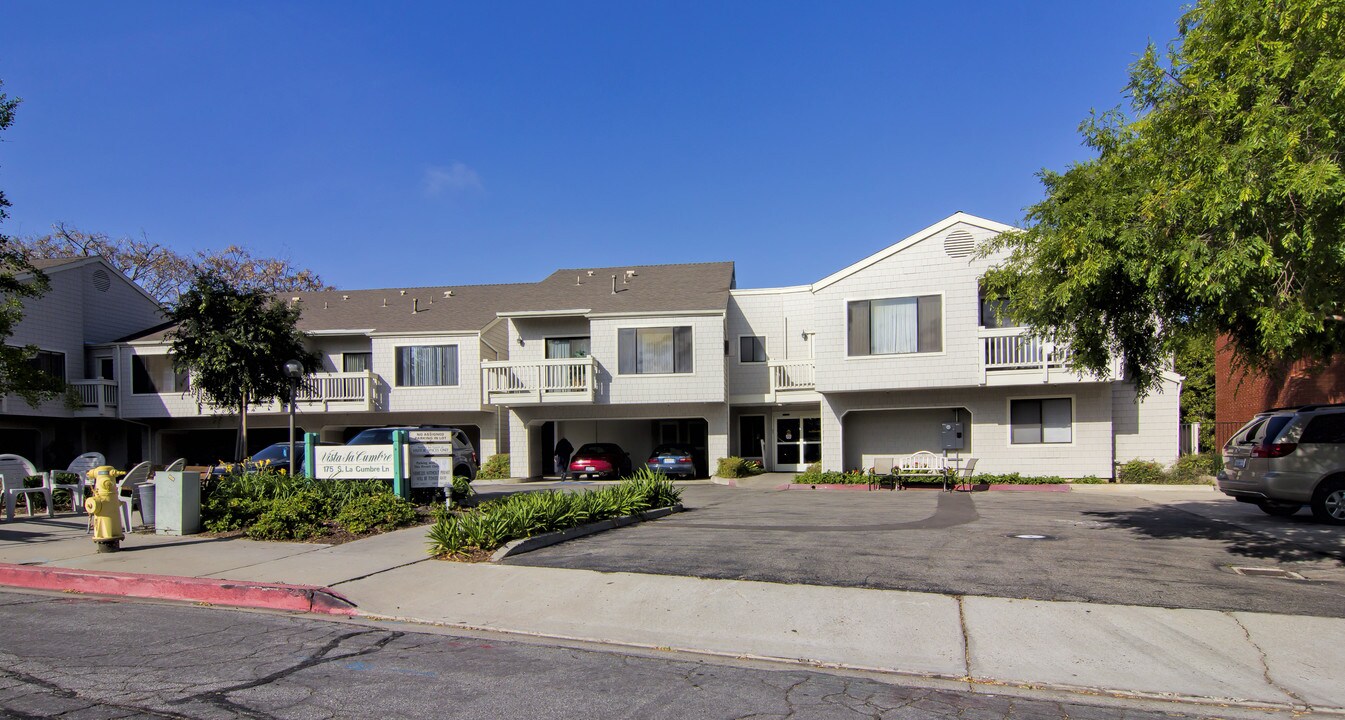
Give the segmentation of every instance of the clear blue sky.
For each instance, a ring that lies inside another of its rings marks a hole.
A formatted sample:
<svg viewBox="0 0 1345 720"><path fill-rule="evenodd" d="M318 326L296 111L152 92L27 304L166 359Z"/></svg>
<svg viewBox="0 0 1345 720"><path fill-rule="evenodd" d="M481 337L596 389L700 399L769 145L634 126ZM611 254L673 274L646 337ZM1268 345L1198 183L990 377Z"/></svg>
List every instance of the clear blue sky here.
<svg viewBox="0 0 1345 720"><path fill-rule="evenodd" d="M6 1L0 13L0 81L24 101L0 148L0 184L14 204L5 234L41 234L59 220L88 231L140 235L183 251L243 244L260 254L289 257L341 288L386 287L538 280L557 267L735 260L740 288L809 283L958 210L1014 224L1042 193L1034 173L1085 158L1076 129L1089 110L1118 105L1129 64L1150 39L1163 44L1175 36L1180 0L1123 2L583 2L96 2Z"/></svg>

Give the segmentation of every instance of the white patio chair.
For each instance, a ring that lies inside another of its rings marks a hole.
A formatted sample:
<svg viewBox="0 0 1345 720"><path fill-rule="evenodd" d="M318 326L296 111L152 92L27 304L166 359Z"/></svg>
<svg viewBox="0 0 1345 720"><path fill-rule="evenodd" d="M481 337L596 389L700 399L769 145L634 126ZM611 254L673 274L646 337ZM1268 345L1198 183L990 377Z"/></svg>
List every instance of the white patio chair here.
<svg viewBox="0 0 1345 720"><path fill-rule="evenodd" d="M16 501L19 496L23 496L27 513L31 517L33 513L28 495L39 494L45 499L47 516L52 517L54 513L50 489L44 477L41 487L25 487L25 480L30 477L41 475L30 461L18 455L3 453L0 457L0 488L3 492L5 501L6 519L10 521L14 519Z"/></svg>
<svg viewBox="0 0 1345 720"><path fill-rule="evenodd" d="M959 470L954 486L954 491L961 483L967 483L968 492L972 490L971 480L974 475L974 471L978 460L976 457L969 457L966 462Z"/></svg>
<svg viewBox="0 0 1345 720"><path fill-rule="evenodd" d="M136 502L138 486L148 481L151 474L152 464L148 462L142 462L135 466L118 480L118 493L122 501L123 527L124 531L129 533L133 527L131 517L133 506Z"/></svg>
<svg viewBox="0 0 1345 720"><path fill-rule="evenodd" d="M890 482L895 490L898 485L894 472L897 462L896 457L875 457L873 461L874 465L869 470L869 478L868 489L872 490L875 486L881 489L883 482Z"/></svg>
<svg viewBox="0 0 1345 720"><path fill-rule="evenodd" d="M165 472L182 472L185 468L185 458L179 458L165 467Z"/></svg>
<svg viewBox="0 0 1345 720"><path fill-rule="evenodd" d="M105 458L101 453L89 452L77 456L69 465L65 471L51 470L46 473L46 479L47 485L53 492L58 489L63 489L69 491L71 498L71 508L73 512L82 513L86 485L88 481L87 472L92 469L106 464ZM60 482L59 476L63 474L77 476L73 482Z"/></svg>

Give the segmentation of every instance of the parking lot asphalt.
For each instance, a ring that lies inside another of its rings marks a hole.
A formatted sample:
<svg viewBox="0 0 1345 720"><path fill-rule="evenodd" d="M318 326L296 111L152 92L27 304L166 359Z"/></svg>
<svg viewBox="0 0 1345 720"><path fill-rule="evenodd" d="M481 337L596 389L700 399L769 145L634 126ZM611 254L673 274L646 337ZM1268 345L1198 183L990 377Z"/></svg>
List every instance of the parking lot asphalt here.
<svg viewBox="0 0 1345 720"><path fill-rule="evenodd" d="M1314 524L1309 517L1268 518L1255 508L1213 494L1208 500L1167 502L1121 493L988 492L969 494L921 490L861 492L767 491L701 485L684 488L685 513L568 542L509 559L507 564L935 592L949 594L1345 617L1345 553L1341 553L1341 529ZM1238 574L1233 568L1288 570L1303 579Z"/></svg>

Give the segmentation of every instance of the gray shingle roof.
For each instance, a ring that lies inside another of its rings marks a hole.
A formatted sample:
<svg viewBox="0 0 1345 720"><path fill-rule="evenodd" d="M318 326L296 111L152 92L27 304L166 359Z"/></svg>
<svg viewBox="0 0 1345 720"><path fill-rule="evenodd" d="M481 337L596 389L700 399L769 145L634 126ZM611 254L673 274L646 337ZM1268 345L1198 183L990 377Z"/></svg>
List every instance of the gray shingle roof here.
<svg viewBox="0 0 1345 720"><path fill-rule="evenodd" d="M371 330L382 333L473 332L483 329L500 313L590 309L593 313L632 313L706 311L725 311L734 281L733 262L712 263L561 269L537 283L471 285L282 293L281 297L289 301L296 297L303 310L299 328L306 333L345 330ZM156 328L130 340L153 340L162 338L167 328ZM617 276L615 295L612 291L612 275Z"/></svg>

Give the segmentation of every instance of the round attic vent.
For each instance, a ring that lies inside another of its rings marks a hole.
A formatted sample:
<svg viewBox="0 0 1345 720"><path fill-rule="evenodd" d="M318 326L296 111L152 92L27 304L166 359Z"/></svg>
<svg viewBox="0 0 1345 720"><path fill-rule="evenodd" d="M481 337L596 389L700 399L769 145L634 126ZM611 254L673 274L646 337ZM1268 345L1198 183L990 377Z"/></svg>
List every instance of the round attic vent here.
<svg viewBox="0 0 1345 720"><path fill-rule="evenodd" d="M956 230L946 235L944 241L944 249L947 255L955 258L969 256L974 252L975 246L975 240L971 233L965 230Z"/></svg>
<svg viewBox="0 0 1345 720"><path fill-rule="evenodd" d="M111 282L109 274L105 270L100 268L94 271L92 275L92 283L95 289L101 292L109 291Z"/></svg>

